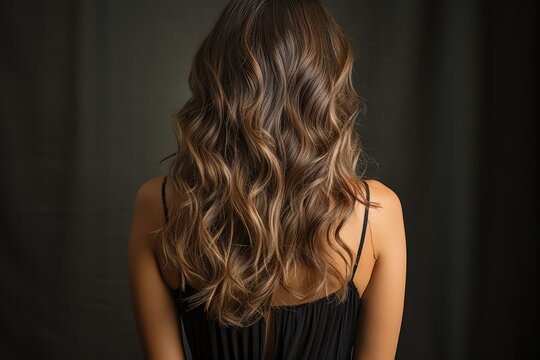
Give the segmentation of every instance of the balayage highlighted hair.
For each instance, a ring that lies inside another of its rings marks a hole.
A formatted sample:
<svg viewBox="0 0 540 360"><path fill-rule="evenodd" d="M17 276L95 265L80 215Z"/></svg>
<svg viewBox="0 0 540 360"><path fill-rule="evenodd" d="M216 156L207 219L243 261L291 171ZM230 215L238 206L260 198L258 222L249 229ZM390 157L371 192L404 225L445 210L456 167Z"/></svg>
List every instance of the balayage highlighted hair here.
<svg viewBox="0 0 540 360"><path fill-rule="evenodd" d="M169 222L157 233L162 267L170 267L180 274L182 284L202 283L196 294L187 297L192 307L204 303L208 316L227 326L248 326L259 320L273 305L276 291L281 288L304 300L313 300L322 289L339 288L339 300L344 301L355 255L339 237L339 231L359 201L367 205L361 181L366 165L360 138L355 129L355 118L365 107L354 89L352 81L353 51L350 40L318 0L232 0L227 5L194 57L189 79L192 96L174 117L173 127L178 147L167 173L174 193L174 201L169 201ZM321 280L306 297L300 294L285 280L298 268ZM329 257L337 253L349 266L345 276Z"/></svg>

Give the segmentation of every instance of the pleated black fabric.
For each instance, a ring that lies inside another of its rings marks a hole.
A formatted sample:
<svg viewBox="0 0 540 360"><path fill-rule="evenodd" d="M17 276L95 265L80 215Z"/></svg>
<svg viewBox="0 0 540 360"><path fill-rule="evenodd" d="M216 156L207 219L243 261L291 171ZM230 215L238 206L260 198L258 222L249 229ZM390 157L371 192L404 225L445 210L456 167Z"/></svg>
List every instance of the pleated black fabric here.
<svg viewBox="0 0 540 360"><path fill-rule="evenodd" d="M336 292L314 301L297 305L277 306L272 309L275 323L273 349L273 359L295 360L300 359L311 360L352 359L357 319L361 304L361 299L353 281L349 280L348 285L347 300L339 305ZM188 311L188 304L182 299L198 290L188 285L184 290L180 288L171 290L184 328L187 342L194 360L207 359L238 360L242 359L251 360L263 359L266 324L264 318L251 326L243 328L220 326L218 321L207 319L203 304ZM353 269L351 279L354 277L364 242L368 217L369 208L366 206L359 247ZM168 214L165 193L166 176L162 183L162 197L166 221L168 221ZM369 199L369 186L364 182L368 201Z"/></svg>

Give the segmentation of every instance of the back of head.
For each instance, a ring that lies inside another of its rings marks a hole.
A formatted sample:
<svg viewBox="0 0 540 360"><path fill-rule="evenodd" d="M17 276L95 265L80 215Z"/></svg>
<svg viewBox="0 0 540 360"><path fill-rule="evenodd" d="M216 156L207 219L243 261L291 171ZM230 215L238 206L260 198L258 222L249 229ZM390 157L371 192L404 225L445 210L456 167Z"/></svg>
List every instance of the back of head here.
<svg viewBox="0 0 540 360"><path fill-rule="evenodd" d="M180 273L183 282L202 284L198 292L189 299L193 306L205 303L208 315L226 325L245 326L256 322L272 304L278 287L294 293L287 282L287 275L300 267L321 281L305 299L312 299L328 284L341 288L344 298L349 274L342 275L337 266L328 260L332 253L345 250L352 264L354 255L339 238L339 230L352 212L362 190L356 171L359 165L363 168L361 142L354 125L361 106L352 84L353 51L349 40L326 9L316 0L231 0L195 55L188 82L193 95L175 116L173 126L177 141L177 150L168 173L175 196L169 214L169 221L159 233L160 249L165 264Z"/></svg>

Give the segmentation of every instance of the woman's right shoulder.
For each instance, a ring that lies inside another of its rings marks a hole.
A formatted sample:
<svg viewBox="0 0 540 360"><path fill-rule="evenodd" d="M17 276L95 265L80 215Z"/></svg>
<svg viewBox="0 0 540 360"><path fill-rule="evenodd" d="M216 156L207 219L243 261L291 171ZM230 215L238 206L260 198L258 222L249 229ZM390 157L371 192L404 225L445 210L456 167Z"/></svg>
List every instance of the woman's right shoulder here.
<svg viewBox="0 0 540 360"><path fill-rule="evenodd" d="M370 202L376 203L377 207L370 207L369 211L368 224L376 258L388 251L392 251L396 249L404 246L405 241L403 213L401 200L396 191L377 179L367 179L366 181L369 186L370 196Z"/></svg>

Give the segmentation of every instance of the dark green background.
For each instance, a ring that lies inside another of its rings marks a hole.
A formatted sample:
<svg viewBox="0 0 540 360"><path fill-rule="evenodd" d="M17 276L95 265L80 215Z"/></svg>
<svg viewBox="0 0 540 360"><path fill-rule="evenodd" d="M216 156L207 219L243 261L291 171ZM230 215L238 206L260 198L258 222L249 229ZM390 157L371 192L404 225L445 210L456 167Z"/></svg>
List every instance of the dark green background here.
<svg viewBox="0 0 540 360"><path fill-rule="evenodd" d="M0 357L4 359L142 359L132 315L127 276L127 240L135 191L148 178L165 173L158 161L176 149L169 118L189 96L187 82L192 56L227 1L3 1L0 9L1 79L1 203L3 226L0 254ZM405 310L397 359L523 359L536 354L537 322L537 179L537 102L536 6L532 1L446 0L338 1L324 2L356 43L359 52L354 74L358 93L367 100L367 115L359 119L361 135L370 158L369 175L383 182L401 196L408 244L408 272Z"/></svg>

